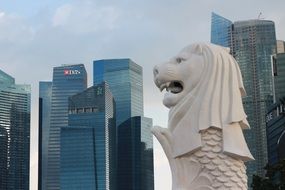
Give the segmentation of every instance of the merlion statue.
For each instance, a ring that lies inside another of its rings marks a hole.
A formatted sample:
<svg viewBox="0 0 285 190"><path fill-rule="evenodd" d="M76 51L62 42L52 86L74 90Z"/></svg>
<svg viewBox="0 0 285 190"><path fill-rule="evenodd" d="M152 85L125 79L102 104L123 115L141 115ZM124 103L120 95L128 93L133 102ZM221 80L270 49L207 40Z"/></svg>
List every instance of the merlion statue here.
<svg viewBox="0 0 285 190"><path fill-rule="evenodd" d="M170 109L169 113L168 128L155 127L151 130L161 144L168 159L172 173L172 190L179 190L247 190L247 183L246 169L244 162L254 159L248 148L241 129L248 129L249 127L243 107L241 96L245 96L245 90L243 85L241 73L238 65L234 58L229 54L229 50L223 47L211 44L201 43L197 43L186 47L175 57L164 63L154 67L154 81L157 87L162 91L166 89L163 101L163 104Z"/></svg>

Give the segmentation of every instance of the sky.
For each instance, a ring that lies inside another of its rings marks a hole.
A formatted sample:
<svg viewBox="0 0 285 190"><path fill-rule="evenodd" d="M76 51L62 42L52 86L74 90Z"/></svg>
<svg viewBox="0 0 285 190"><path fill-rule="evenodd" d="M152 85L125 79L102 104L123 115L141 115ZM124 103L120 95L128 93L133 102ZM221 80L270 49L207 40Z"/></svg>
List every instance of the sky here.
<svg viewBox="0 0 285 190"><path fill-rule="evenodd" d="M240 0L236 1L226 0L175 0L106 0L102 1L96 0L43 0L39 1L25 0L0 0L0 69L13 76L18 84L31 84L32 88L31 145L31 190L37 190L37 178L38 98L38 81L50 81L52 77L52 68L64 64L71 64L84 63L88 73L89 87L92 83L92 60L119 58L130 58L143 67L144 77L144 105L145 116L152 118L154 125L167 126L167 120L168 110L162 104L163 96L155 86L152 77L152 68L157 64L168 60L177 53L185 46L195 42L210 42L211 13L215 12L233 21L255 19L262 13L260 18L275 21L277 39L285 40L285 15L284 10L285 0ZM155 168L155 190L171 190L171 176L167 161L162 149L158 142L154 138Z"/></svg>

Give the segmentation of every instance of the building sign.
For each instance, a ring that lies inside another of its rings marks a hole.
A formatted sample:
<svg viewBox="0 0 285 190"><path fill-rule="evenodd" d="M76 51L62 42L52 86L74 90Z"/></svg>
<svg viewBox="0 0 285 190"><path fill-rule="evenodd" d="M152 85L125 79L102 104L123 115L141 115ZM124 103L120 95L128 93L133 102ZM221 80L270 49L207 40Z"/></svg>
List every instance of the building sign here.
<svg viewBox="0 0 285 190"><path fill-rule="evenodd" d="M65 69L64 71L64 75L77 75L81 74L79 70L73 70Z"/></svg>
<svg viewBox="0 0 285 190"><path fill-rule="evenodd" d="M285 108L283 104L280 104L276 106L271 112L267 113L266 118L266 123L267 123L273 119L281 115L284 115L285 113Z"/></svg>

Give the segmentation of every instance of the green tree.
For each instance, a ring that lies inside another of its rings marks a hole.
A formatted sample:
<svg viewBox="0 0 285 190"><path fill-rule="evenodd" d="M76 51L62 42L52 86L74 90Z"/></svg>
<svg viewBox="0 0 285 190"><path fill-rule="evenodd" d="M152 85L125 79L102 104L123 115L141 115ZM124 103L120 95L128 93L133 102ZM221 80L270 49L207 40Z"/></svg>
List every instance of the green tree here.
<svg viewBox="0 0 285 190"><path fill-rule="evenodd" d="M253 175L253 180L251 186L253 190L277 190L277 186L273 184L271 180L268 178L263 178L257 175Z"/></svg>
<svg viewBox="0 0 285 190"><path fill-rule="evenodd" d="M254 190L285 190L285 159L284 159L277 164L272 166L268 164L266 165L264 169L266 170L266 176L265 178L255 175L253 175L253 180L251 186L253 189Z"/></svg>

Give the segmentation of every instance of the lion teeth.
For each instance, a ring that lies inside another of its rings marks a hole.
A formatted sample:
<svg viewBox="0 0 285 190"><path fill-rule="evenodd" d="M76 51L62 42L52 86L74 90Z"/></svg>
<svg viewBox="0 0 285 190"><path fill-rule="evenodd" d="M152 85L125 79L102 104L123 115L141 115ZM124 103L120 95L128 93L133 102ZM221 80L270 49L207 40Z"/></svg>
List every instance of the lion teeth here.
<svg viewBox="0 0 285 190"><path fill-rule="evenodd" d="M166 84L163 84L160 86L160 90L161 92L167 87Z"/></svg>
<svg viewBox="0 0 285 190"><path fill-rule="evenodd" d="M170 91L168 89L171 83L172 82L168 82L166 83L165 83L160 86L160 90L161 92L166 88L167 91Z"/></svg>
<svg viewBox="0 0 285 190"><path fill-rule="evenodd" d="M177 87L173 86L173 83L171 82L167 82L165 83L160 85L160 89L161 93L165 88L167 92L178 93L182 91L183 90L179 87Z"/></svg>

